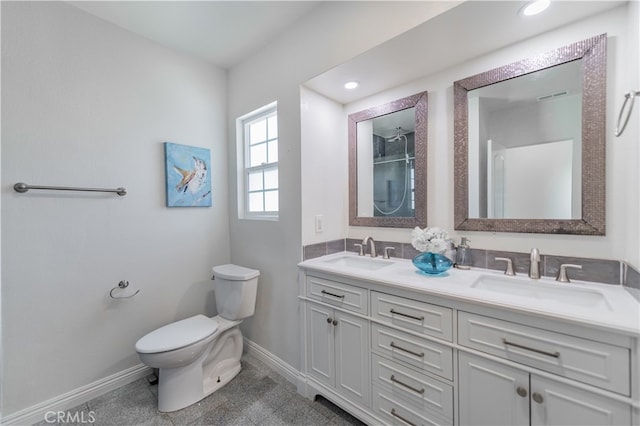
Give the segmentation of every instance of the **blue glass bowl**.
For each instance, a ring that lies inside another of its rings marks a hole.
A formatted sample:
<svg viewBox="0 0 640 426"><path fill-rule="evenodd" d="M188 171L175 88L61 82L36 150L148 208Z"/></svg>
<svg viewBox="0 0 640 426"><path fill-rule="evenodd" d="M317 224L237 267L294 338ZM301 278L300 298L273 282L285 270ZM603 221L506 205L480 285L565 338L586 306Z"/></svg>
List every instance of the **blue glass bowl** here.
<svg viewBox="0 0 640 426"><path fill-rule="evenodd" d="M441 254L429 252L425 252L418 255L412 259L412 263L420 270L425 273L431 275L440 275L447 271L453 266L453 262L445 256Z"/></svg>

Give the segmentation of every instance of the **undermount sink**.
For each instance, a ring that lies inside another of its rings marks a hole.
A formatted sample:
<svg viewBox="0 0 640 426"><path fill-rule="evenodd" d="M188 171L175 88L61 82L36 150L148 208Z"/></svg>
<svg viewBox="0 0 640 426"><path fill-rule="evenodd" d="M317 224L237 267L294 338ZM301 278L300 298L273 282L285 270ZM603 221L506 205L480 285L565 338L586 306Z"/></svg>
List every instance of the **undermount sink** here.
<svg viewBox="0 0 640 426"><path fill-rule="evenodd" d="M378 270L393 265L394 262L386 260L367 257L345 256L334 258L326 260L325 263L334 265L363 270Z"/></svg>
<svg viewBox="0 0 640 426"><path fill-rule="evenodd" d="M559 284L500 276L481 275L470 287L480 289L497 293L548 302L554 301L565 304L586 308L611 310L610 306L605 297L601 292L595 289L585 288L570 284Z"/></svg>

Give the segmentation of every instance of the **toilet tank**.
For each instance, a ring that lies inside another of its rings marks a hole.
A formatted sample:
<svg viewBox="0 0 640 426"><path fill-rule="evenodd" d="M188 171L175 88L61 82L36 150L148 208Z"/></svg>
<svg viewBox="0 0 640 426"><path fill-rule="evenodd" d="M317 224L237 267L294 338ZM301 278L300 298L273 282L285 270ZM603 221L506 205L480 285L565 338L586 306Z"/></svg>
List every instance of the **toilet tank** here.
<svg viewBox="0 0 640 426"><path fill-rule="evenodd" d="M260 272L256 270L232 264L226 264L213 267L214 290L218 315L230 320L240 320L252 316L255 310L258 277Z"/></svg>

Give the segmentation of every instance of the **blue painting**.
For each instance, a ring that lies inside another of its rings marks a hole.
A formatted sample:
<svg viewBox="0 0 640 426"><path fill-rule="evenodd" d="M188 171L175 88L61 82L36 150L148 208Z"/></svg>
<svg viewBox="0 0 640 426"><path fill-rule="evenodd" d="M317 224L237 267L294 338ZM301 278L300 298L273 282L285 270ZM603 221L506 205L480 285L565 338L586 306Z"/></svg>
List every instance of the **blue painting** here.
<svg viewBox="0 0 640 426"><path fill-rule="evenodd" d="M212 206L210 166L210 149L195 147L166 142L164 142L166 174L166 201L167 207L208 207Z"/></svg>

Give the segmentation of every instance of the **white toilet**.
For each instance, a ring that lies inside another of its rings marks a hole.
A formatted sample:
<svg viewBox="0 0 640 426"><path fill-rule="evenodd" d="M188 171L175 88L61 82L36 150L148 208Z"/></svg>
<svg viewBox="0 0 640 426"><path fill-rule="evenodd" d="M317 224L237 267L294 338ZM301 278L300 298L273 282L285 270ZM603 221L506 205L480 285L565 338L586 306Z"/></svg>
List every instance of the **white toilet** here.
<svg viewBox="0 0 640 426"><path fill-rule="evenodd" d="M151 367L159 369L158 401L158 411L169 412L179 410L199 401L222 387L238 374L241 368L240 359L242 354L243 342L239 326L243 319L254 314L259 271L231 264L213 267L214 287L218 316L209 318L201 314L169 324L149 333L137 341L135 348L142 362Z"/></svg>

